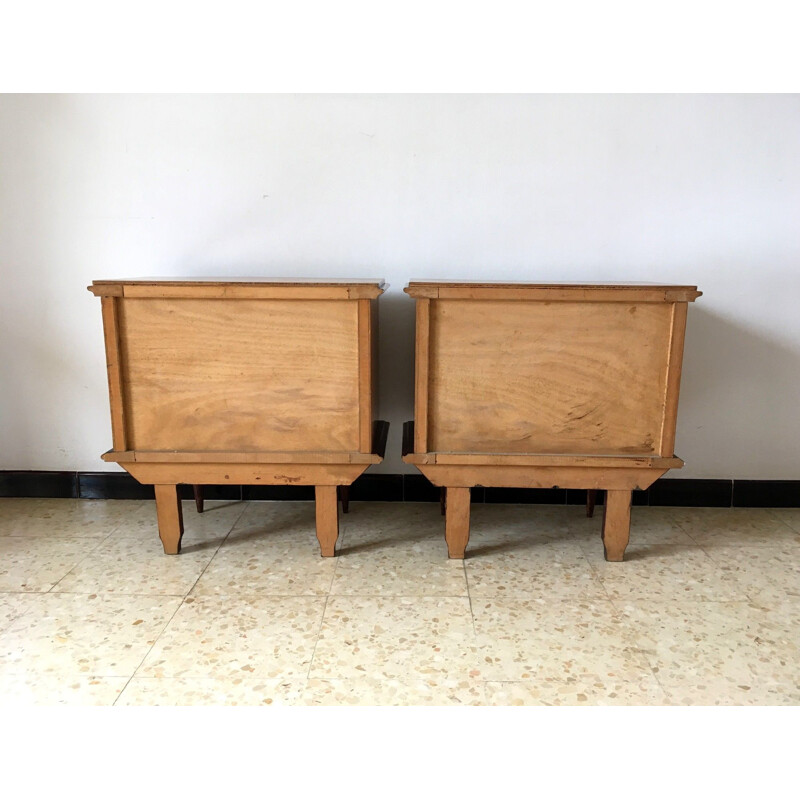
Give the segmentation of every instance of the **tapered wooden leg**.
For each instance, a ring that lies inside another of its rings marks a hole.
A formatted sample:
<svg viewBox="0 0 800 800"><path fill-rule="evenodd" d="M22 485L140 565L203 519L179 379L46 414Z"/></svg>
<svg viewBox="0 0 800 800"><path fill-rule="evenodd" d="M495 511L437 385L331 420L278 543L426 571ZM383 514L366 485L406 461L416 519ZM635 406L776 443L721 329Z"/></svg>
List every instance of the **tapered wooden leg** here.
<svg viewBox="0 0 800 800"><path fill-rule="evenodd" d="M203 486L195 484L193 486L193 490L197 511L199 513L203 513L204 509L204 503Z"/></svg>
<svg viewBox="0 0 800 800"><path fill-rule="evenodd" d="M345 514L349 513L350 485L343 485L338 487L338 494L341 501L342 509L342 513Z"/></svg>
<svg viewBox="0 0 800 800"><path fill-rule="evenodd" d="M623 561L625 550L629 541L630 529L630 518L631 498L632 494L630 490L606 490L603 521L603 542L606 561L619 562Z"/></svg>
<svg viewBox="0 0 800 800"><path fill-rule="evenodd" d="M445 536L447 544L449 558L464 559L465 551L469 539L470 525L470 489L463 487L448 487L446 498L446 529Z"/></svg>
<svg viewBox="0 0 800 800"><path fill-rule="evenodd" d="M335 545L338 538L338 509L337 486L317 485L315 489L316 507L316 531L322 557L331 557L335 555Z"/></svg>
<svg viewBox="0 0 800 800"><path fill-rule="evenodd" d="M444 516L446 512L447 492L446 487L440 487L440 513Z"/></svg>
<svg viewBox="0 0 800 800"><path fill-rule="evenodd" d="M594 489L587 490L586 511L586 516L590 518L593 517L596 501L597 491L598 490Z"/></svg>
<svg viewBox="0 0 800 800"><path fill-rule="evenodd" d="M176 485L155 485L155 495L159 534L166 554L179 554L183 529L182 508Z"/></svg>

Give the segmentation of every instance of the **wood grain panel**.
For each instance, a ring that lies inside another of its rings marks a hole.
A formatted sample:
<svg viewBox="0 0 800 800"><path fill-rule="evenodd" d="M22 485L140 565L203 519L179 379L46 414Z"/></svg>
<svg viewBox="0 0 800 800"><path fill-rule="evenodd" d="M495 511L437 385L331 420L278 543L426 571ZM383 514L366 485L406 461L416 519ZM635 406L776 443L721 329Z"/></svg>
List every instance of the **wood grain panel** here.
<svg viewBox="0 0 800 800"><path fill-rule="evenodd" d="M349 301L174 299L132 299L120 299L120 336L123 358L128 450L266 451L321 450L359 450L359 412L358 303Z"/></svg>
<svg viewBox="0 0 800 800"><path fill-rule="evenodd" d="M672 304L632 303L475 301L439 299L431 302L431 334L428 451L466 452L616 454L648 455L657 452L661 441L672 316Z"/></svg>

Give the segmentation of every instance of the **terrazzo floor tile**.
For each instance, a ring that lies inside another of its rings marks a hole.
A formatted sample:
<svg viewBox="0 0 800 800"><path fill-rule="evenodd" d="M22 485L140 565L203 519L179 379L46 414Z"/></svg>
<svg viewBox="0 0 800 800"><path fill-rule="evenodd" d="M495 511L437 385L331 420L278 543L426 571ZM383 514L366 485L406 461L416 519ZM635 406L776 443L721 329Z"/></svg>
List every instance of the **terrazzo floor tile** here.
<svg viewBox="0 0 800 800"><path fill-rule="evenodd" d="M351 705L569 704L800 705L800 512L796 509L696 509L635 507L625 563L605 563L600 536L602 505L591 520L580 506L474 504L472 533L465 561L448 560L438 504L352 503L350 514L340 516L339 558L320 558L312 502L210 503L202 516L184 502L185 537L181 556L165 556L159 543L154 502L2 498L0 502L0 704Z"/></svg>
<svg viewBox="0 0 800 800"><path fill-rule="evenodd" d="M72 499L27 499L14 503L14 499L0 500L0 536L48 537L55 538L92 538L103 539L123 523L143 518L153 505L153 501L115 501Z"/></svg>
<svg viewBox="0 0 800 800"><path fill-rule="evenodd" d="M476 545L469 552L464 562L471 598L503 597L510 598L545 598L549 600L583 597L595 597L602 600L608 599L603 586L592 570L580 546L576 543L530 542L516 545L510 550L506 549L506 542Z"/></svg>
<svg viewBox="0 0 800 800"><path fill-rule="evenodd" d="M447 552L444 540L444 518L440 515L438 503L404 503L399 510L396 503L354 503L348 515L340 515L341 542L341 554L349 556L392 549L402 552L415 545L438 547L445 557Z"/></svg>
<svg viewBox="0 0 800 800"><path fill-rule="evenodd" d="M422 596L467 596L467 584L462 560L448 559L444 540L405 543L401 546L376 543L374 549L361 550L355 549L351 552L345 544L337 566L330 591L331 595Z"/></svg>
<svg viewBox="0 0 800 800"><path fill-rule="evenodd" d="M735 577L750 599L762 604L794 597L800 599L800 548L793 545L777 545L773 547L725 546L707 546L710 558L723 570Z"/></svg>
<svg viewBox="0 0 800 800"><path fill-rule="evenodd" d="M776 509L770 509L770 514L775 518L782 522L796 532L800 533L800 508L780 508Z"/></svg>
<svg viewBox="0 0 800 800"><path fill-rule="evenodd" d="M686 686L673 686L666 689L667 704L682 706L795 706L800 705L800 686L793 684L786 685L772 684L764 684L756 682L738 684L728 681L716 681L712 679L702 684Z"/></svg>
<svg viewBox="0 0 800 800"><path fill-rule="evenodd" d="M595 536L599 539L601 523L597 518L588 519L582 506L526 504L518 505L488 503L471 505L470 545L500 539L511 547L518 545L522 546L540 542L552 541L563 542L587 540Z"/></svg>
<svg viewBox="0 0 800 800"><path fill-rule="evenodd" d="M109 706L113 704L120 694L128 681L128 677L110 677L43 675L0 675L0 707L25 707L39 705Z"/></svg>
<svg viewBox="0 0 800 800"><path fill-rule="evenodd" d="M595 574L610 597L615 600L658 599L667 602L686 600L709 601L748 600L748 586L734 570L716 562L699 546L647 544L629 544L623 562L606 562L601 549L585 549L586 556Z"/></svg>
<svg viewBox="0 0 800 800"><path fill-rule="evenodd" d="M338 562L331 591L332 595L429 596L467 596L467 586L462 561L448 559L444 533L444 522L436 504L426 503L404 504L401 514L393 503L371 504L354 504L347 518L347 527L342 535Z"/></svg>
<svg viewBox="0 0 800 800"><path fill-rule="evenodd" d="M245 502L243 511L233 527L232 534L242 537L254 536L265 542L286 539L293 540L300 536L301 540L315 535L315 506L313 502L303 502L285 501L273 502ZM344 516L340 512L339 519L341 536L345 523Z"/></svg>
<svg viewBox="0 0 800 800"><path fill-rule="evenodd" d="M50 593L33 597L27 611L15 619L0 636L0 675L50 674L70 680L73 676L88 675L104 677L132 675L179 605L181 599L168 597L79 595Z"/></svg>
<svg viewBox="0 0 800 800"><path fill-rule="evenodd" d="M305 705L346 706L456 706L485 704L484 683L479 680L468 678L457 680L372 679L365 677L360 679L346 680L308 680L295 703Z"/></svg>
<svg viewBox="0 0 800 800"><path fill-rule="evenodd" d="M183 501L182 508L184 531L181 543L181 555L202 550L215 549L231 530L246 509L246 504L239 501L211 501L205 503L205 511L201 514L197 513L194 501ZM140 501L143 507L135 513L123 519L112 532L113 538L137 538L151 542L154 548L163 550L159 537L155 501Z"/></svg>
<svg viewBox="0 0 800 800"><path fill-rule="evenodd" d="M479 677L477 647L470 616L468 598L404 597L330 597L308 678L327 679L343 679L367 677L374 679L441 679L460 680Z"/></svg>
<svg viewBox="0 0 800 800"><path fill-rule="evenodd" d="M488 705L517 706L617 706L666 705L669 697L653 675L644 673L640 680L623 680L598 676L582 676L571 681L558 682L518 681L496 682L487 680L485 688Z"/></svg>
<svg viewBox="0 0 800 800"><path fill-rule="evenodd" d="M137 672L140 677L212 677L293 678L307 673L320 627L326 599L313 597L193 597L187 598Z"/></svg>
<svg viewBox="0 0 800 800"><path fill-rule="evenodd" d="M724 681L735 694L737 686L758 683L786 684L796 682L800 676L800 649L797 642L797 632L784 617L754 604L743 602L706 603L688 602L665 603L649 601L625 602L620 612L633 631L639 646L645 654L661 685L669 691L670 687L703 685L710 681Z"/></svg>
<svg viewBox="0 0 800 800"><path fill-rule="evenodd" d="M800 545L800 534L780 519L776 518L769 509L751 508L672 508L673 517L683 530L700 545L722 544L752 546L770 546L786 544Z"/></svg>
<svg viewBox="0 0 800 800"><path fill-rule="evenodd" d="M27 612L38 595L31 593L14 593L0 592L0 633L4 630L18 617Z"/></svg>
<svg viewBox="0 0 800 800"><path fill-rule="evenodd" d="M66 592L83 594L98 593L109 593L155 595L184 595L190 591L213 557L215 550L210 548L184 552L177 556L164 554L159 539L155 542L134 537L118 537L112 536L99 545L61 579L53 588L52 592Z"/></svg>
<svg viewBox="0 0 800 800"><path fill-rule="evenodd" d="M192 591L192 595L325 595L329 592L336 567L336 558L322 558L315 534L300 533L288 540L282 537L277 540L255 534L243 534L234 531L219 549Z"/></svg>
<svg viewBox="0 0 800 800"><path fill-rule="evenodd" d="M132 678L116 702L116 706L260 706L296 704L306 681L303 677L295 680L249 678L235 677L225 679L215 678L150 678L137 676Z"/></svg>
<svg viewBox="0 0 800 800"><path fill-rule="evenodd" d="M679 551L681 546L689 548L697 546L696 542L683 530L671 508L657 507L641 507L633 506L631 510L631 534L630 539L632 544L667 545L674 552ZM601 506L594 515L599 518L601 524L598 530L598 538L602 527L602 520L603 510Z"/></svg>
<svg viewBox="0 0 800 800"><path fill-rule="evenodd" d="M97 546L98 541L91 539L71 539L29 538L14 536L0 537L0 592L47 592Z"/></svg>
<svg viewBox="0 0 800 800"><path fill-rule="evenodd" d="M652 673L646 659L637 649L635 640L625 623L609 602L579 599L537 600L500 599L473 599L472 606L479 648L481 674L486 680L503 681L533 680L542 683L559 683L587 676L601 676L604 681L611 680L620 682L649 680Z"/></svg>
<svg viewBox="0 0 800 800"><path fill-rule="evenodd" d="M409 681L387 680L307 680L303 678L288 680L241 678L218 679L210 678L150 678L134 677L116 702L116 705L141 706L265 706L277 705L356 706L394 706L417 705L421 706L482 705L484 701L483 682L471 679L460 681L413 680Z"/></svg>
<svg viewBox="0 0 800 800"><path fill-rule="evenodd" d="M30 517L41 502L41 498L8 498L4 497L0 499L0 530L2 530L2 524L7 521L17 519L23 517Z"/></svg>

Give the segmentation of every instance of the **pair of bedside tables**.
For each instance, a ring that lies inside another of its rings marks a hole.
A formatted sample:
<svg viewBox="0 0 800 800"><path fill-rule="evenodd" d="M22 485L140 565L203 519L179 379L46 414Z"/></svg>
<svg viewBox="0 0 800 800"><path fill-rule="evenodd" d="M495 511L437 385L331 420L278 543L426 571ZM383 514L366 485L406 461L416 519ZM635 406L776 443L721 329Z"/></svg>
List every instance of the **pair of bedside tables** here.
<svg viewBox="0 0 800 800"><path fill-rule="evenodd" d="M376 419L378 299L386 287L379 280L141 280L95 280L88 290L101 298L114 446L102 459L118 463L140 482L154 485L160 538L167 554L179 553L183 526L177 484L314 485L317 535L323 556L333 556L338 533L338 491L384 457L388 423ZM648 487L668 470L684 465L673 453L687 307L701 294L694 285L486 283L411 281L405 291L416 300L415 398L414 421L404 425L403 456L446 495L445 534L449 557L463 559L469 536L470 487L481 486L606 490L602 531L606 559L621 562L629 539L631 491Z"/></svg>

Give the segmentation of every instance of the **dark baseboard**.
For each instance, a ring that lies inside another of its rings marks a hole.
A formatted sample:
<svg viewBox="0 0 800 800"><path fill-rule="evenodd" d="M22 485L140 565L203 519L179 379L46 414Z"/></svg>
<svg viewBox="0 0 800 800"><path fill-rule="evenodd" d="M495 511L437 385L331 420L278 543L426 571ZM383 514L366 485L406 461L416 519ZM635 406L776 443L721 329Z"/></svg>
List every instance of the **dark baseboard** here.
<svg viewBox="0 0 800 800"><path fill-rule="evenodd" d="M672 479L659 479L649 490L633 492L633 505L728 507L800 507L800 480L740 480ZM41 497L103 499L151 499L154 495L152 486L140 484L125 472L17 471L0 471L0 497ZM441 491L420 474L376 474L364 474L353 483L350 496L352 501L417 502L439 502ZM586 492L580 490L477 487L472 489L472 503L501 503L582 504L586 502ZM314 500L314 487L296 486L257 486L216 485L204 487L207 500ZM192 499L191 486L183 486L181 490L183 499ZM603 492L598 492L597 503L603 505Z"/></svg>

